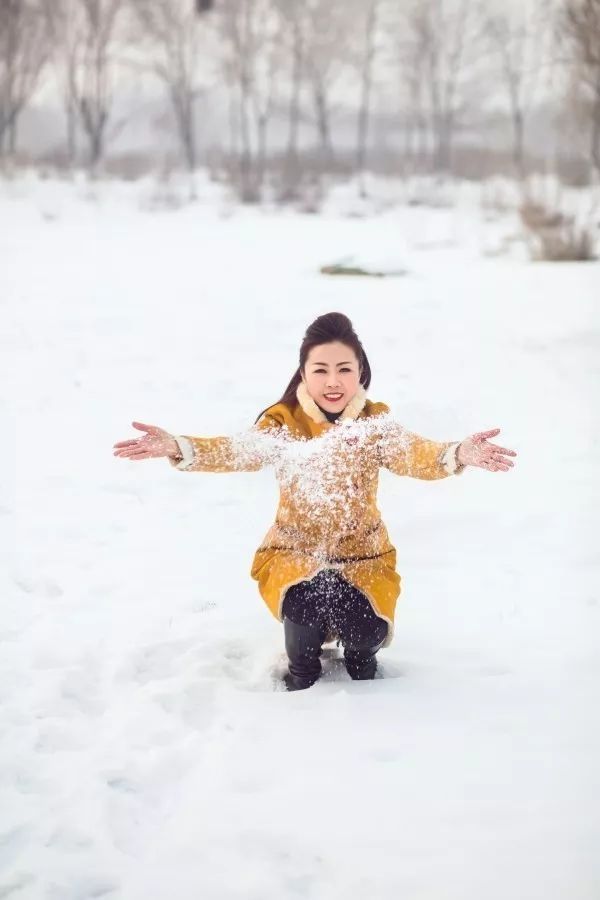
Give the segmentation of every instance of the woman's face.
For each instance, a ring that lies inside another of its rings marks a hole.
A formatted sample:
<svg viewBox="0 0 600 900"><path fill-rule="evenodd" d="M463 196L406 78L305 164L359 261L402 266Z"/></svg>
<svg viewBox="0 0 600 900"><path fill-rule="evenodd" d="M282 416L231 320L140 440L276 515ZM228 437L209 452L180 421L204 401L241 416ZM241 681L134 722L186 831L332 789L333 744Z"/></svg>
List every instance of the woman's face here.
<svg viewBox="0 0 600 900"><path fill-rule="evenodd" d="M358 360L353 350L338 340L313 347L309 352L302 377L310 396L321 408L329 412L341 412L354 397L360 385L360 372Z"/></svg>

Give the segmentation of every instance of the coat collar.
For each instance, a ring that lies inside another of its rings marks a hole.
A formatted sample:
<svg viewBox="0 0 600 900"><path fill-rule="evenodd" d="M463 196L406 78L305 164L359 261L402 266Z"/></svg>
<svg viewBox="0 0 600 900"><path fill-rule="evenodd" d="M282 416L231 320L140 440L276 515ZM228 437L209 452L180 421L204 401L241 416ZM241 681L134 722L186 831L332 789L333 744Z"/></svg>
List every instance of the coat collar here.
<svg viewBox="0 0 600 900"><path fill-rule="evenodd" d="M303 381L300 381L296 391L296 396L301 408L313 421L320 424L325 423L330 424L327 418L309 394ZM364 407L366 402L366 391L361 384L353 398L344 409L339 418L343 420L353 420L357 418Z"/></svg>

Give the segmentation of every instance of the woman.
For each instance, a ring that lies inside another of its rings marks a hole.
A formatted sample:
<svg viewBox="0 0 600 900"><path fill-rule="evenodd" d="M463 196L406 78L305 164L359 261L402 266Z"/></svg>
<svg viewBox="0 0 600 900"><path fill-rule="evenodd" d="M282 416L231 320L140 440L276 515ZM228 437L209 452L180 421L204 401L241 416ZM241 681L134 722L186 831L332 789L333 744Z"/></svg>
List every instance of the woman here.
<svg viewBox="0 0 600 900"><path fill-rule="evenodd" d="M280 485L280 500L275 520L255 554L251 572L270 611L283 623L289 670L284 679L288 690L309 688L320 676L322 644L335 639L343 645L345 666L352 679L374 679L377 652L392 641L395 606L400 592L400 577L396 571L396 554L376 504L378 473L380 466L398 474L432 481L461 473L470 465L493 471L509 471L515 452L487 442L499 429L477 433L460 442L435 442L408 431L391 417L388 405L366 399L371 377L369 361L349 319L339 312L319 317L309 326L301 346L298 368L280 400L260 413L252 428L238 436L205 438L171 434L155 426L133 422L133 426L147 433L143 437L114 444L115 455L135 460L166 456L173 467L189 472L254 471L273 463Z"/></svg>

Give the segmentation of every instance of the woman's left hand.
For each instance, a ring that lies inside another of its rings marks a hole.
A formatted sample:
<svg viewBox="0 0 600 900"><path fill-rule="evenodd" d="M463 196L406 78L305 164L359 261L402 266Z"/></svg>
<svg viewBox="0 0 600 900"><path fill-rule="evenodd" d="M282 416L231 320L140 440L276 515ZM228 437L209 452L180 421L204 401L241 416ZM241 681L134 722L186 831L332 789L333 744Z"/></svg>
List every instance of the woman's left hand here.
<svg viewBox="0 0 600 900"><path fill-rule="evenodd" d="M517 456L516 452L487 442L487 438L493 437L500 433L500 429L495 429L488 431L474 434L462 441L457 450L457 461L465 466L469 465L483 468L489 471L507 471L515 464L510 460L504 457L509 456Z"/></svg>

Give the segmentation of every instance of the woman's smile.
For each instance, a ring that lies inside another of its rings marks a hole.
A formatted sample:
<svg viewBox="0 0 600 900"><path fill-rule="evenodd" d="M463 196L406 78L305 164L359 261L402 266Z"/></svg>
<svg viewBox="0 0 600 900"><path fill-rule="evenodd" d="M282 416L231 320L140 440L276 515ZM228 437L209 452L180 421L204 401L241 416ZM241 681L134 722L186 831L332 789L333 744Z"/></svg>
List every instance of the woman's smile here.
<svg viewBox="0 0 600 900"><path fill-rule="evenodd" d="M302 376L309 394L314 401L330 413L339 415L356 394L359 388L361 371L359 360L353 348L339 341L332 341L313 346L308 354Z"/></svg>

